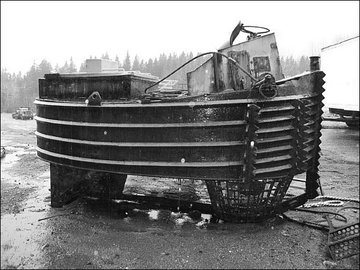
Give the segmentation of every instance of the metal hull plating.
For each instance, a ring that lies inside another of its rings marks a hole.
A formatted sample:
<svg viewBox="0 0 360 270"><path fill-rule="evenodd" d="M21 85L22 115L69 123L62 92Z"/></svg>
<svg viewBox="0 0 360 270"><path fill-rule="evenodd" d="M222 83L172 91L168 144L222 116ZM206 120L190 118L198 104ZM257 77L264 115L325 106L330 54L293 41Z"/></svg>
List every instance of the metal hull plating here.
<svg viewBox="0 0 360 270"><path fill-rule="evenodd" d="M294 79L278 83L278 96L270 99L258 98L258 94L247 91L240 91L191 97L164 102L156 102L148 104L134 103L113 100L105 101L99 106L89 106L80 101L49 99L39 99L35 101L37 108L37 152L39 157L49 162L89 170L138 175L179 178L187 178L209 180L234 180L244 183L249 179L278 178L305 172L316 158L321 118L323 73L319 71L307 74ZM250 169L248 161L250 152L254 155L253 162Z"/></svg>

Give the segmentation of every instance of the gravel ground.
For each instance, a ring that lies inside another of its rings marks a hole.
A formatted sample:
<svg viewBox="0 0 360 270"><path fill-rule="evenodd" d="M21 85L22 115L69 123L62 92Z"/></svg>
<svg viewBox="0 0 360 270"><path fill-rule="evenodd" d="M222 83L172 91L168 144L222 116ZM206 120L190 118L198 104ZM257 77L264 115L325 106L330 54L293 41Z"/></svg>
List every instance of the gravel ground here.
<svg viewBox="0 0 360 270"><path fill-rule="evenodd" d="M250 224L214 223L209 222L210 216L204 214L197 220L190 218L188 214L164 210L134 208L123 211L99 204L95 201L88 198L80 198L60 209L50 208L50 181L49 164L36 157L35 120L13 120L11 114L1 113L1 145L6 148L6 155L1 161L1 269L68 269L159 268L182 268L259 269L263 268L282 269L358 269L359 254L336 262L332 260L327 250L327 232L286 220L280 216L261 223ZM321 182L325 195L359 199L359 130L348 129L344 123L332 122L323 122L320 167ZM168 180L129 176L124 191L148 191L176 187L177 183ZM299 220L305 220L327 225L322 216L302 212L288 211L287 215ZM347 209L341 212L348 218L348 222L359 222L359 212L355 209ZM341 207L319 207L313 210L339 211ZM203 200L207 200L205 191L200 189L199 194ZM359 207L358 203L346 202L346 206ZM343 226L347 223L334 220L336 226Z"/></svg>

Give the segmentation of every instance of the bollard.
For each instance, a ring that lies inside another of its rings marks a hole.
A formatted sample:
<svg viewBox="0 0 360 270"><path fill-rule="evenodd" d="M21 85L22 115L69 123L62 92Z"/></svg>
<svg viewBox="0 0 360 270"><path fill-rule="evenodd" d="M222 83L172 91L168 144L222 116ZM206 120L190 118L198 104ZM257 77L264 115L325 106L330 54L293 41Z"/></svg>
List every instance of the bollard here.
<svg viewBox="0 0 360 270"><path fill-rule="evenodd" d="M310 59L310 71L316 71L320 70L320 57L318 56L311 56Z"/></svg>

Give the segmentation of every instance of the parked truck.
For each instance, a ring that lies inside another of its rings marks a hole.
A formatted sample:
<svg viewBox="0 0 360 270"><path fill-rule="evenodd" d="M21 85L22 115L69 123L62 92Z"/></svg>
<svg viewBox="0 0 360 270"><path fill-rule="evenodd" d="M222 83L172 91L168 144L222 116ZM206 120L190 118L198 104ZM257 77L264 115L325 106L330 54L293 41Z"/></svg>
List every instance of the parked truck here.
<svg viewBox="0 0 360 270"><path fill-rule="evenodd" d="M34 115L30 107L20 107L12 114L12 118L16 119L20 119L24 120L28 119L32 120L34 117Z"/></svg>
<svg viewBox="0 0 360 270"><path fill-rule="evenodd" d="M324 117L324 120L333 121L341 121L346 123L350 127L359 128L359 36L357 36L338 43L330 45L321 49L321 69L326 74L324 87L325 89L323 102L325 107L334 117Z"/></svg>

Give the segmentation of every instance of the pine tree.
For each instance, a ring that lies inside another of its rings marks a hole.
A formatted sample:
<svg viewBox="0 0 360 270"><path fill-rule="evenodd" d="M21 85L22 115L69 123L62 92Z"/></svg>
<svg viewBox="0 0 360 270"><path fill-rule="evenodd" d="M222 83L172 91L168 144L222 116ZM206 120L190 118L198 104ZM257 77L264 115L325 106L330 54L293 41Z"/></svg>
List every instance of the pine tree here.
<svg viewBox="0 0 360 270"><path fill-rule="evenodd" d="M70 61L68 72L71 73L77 72L77 69L73 61L73 59L71 56Z"/></svg>
<svg viewBox="0 0 360 270"><path fill-rule="evenodd" d="M116 55L115 60L120 66L120 61L118 55Z"/></svg>
<svg viewBox="0 0 360 270"><path fill-rule="evenodd" d="M101 58L102 59L106 59L110 60L110 59L107 51L104 56L104 53Z"/></svg>
<svg viewBox="0 0 360 270"><path fill-rule="evenodd" d="M126 71L132 70L131 69L131 62L129 53L127 50L127 53L123 63L123 67L125 70Z"/></svg>
<svg viewBox="0 0 360 270"><path fill-rule="evenodd" d="M56 73L61 73L59 72L60 68L58 64L56 64L54 70Z"/></svg>
<svg viewBox="0 0 360 270"><path fill-rule="evenodd" d="M81 63L79 70L79 72L86 72L86 62L84 61L85 62Z"/></svg>
<svg viewBox="0 0 360 270"><path fill-rule="evenodd" d="M145 64L144 60L141 60L140 67L141 68L139 68L141 72L145 72L146 70L146 62Z"/></svg>
<svg viewBox="0 0 360 270"><path fill-rule="evenodd" d="M146 70L144 70L148 73L149 73L153 74L154 64L153 60L151 59L153 58L150 58L147 63L146 66Z"/></svg>
<svg viewBox="0 0 360 270"><path fill-rule="evenodd" d="M6 112L10 112L11 110L11 105L13 97L12 96L14 92L13 89L12 84L12 80L10 72L9 74L6 68L2 68L1 71L1 112L5 111Z"/></svg>
<svg viewBox="0 0 360 270"><path fill-rule="evenodd" d="M302 73L308 70L309 70L310 66L310 59L308 57L302 56L301 56L300 60L297 62L299 62L298 65L298 74Z"/></svg>
<svg viewBox="0 0 360 270"><path fill-rule="evenodd" d="M26 93L25 95L21 95L21 100L22 106L27 106L27 104L34 100L37 95L38 97L38 80L44 76L44 74L41 74L40 71L39 66L35 63L34 62L30 69L27 73L25 77L24 84L27 88L23 90L27 92ZM47 65L43 63L44 68Z"/></svg>
<svg viewBox="0 0 360 270"><path fill-rule="evenodd" d="M155 58L153 64L152 72L151 73L156 76L161 77L161 75L159 71L158 62L157 58Z"/></svg>
<svg viewBox="0 0 360 270"><path fill-rule="evenodd" d="M50 63L45 60L41 60L43 61L39 64L38 69L39 74L46 74L51 73L52 69L52 67Z"/></svg>
<svg viewBox="0 0 360 270"><path fill-rule="evenodd" d="M173 61L173 57L172 54L168 54L170 55L167 58L167 60L164 68L165 72L165 76L166 76L172 72L173 72L174 69L172 68L174 60ZM175 79L176 75L176 73L174 74L173 75L168 78L170 79Z"/></svg>
<svg viewBox="0 0 360 270"><path fill-rule="evenodd" d="M140 62L138 56L139 55L135 55L134 62L133 60L132 70L136 71L140 71Z"/></svg>
<svg viewBox="0 0 360 270"><path fill-rule="evenodd" d="M66 61L63 67L59 68L59 73L68 73L69 69L69 65L68 65L67 61Z"/></svg>
<svg viewBox="0 0 360 270"><path fill-rule="evenodd" d="M166 76L167 75L169 74L166 71L167 58L166 55L162 53L163 54L160 54L158 62L158 71L157 71L159 75L158 76L162 78Z"/></svg>

